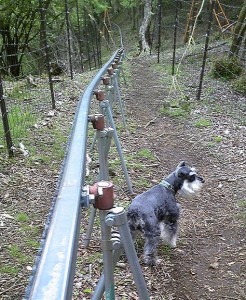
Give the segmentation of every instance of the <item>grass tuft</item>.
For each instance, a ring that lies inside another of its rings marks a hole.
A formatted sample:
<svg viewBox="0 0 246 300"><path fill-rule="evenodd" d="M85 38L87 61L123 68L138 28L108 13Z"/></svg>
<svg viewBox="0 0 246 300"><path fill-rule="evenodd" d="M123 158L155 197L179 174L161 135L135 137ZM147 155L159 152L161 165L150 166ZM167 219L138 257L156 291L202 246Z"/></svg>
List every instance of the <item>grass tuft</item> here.
<svg viewBox="0 0 246 300"><path fill-rule="evenodd" d="M18 222L25 223L29 221L29 218L27 214L22 212L20 213L18 213L16 217L16 219Z"/></svg>
<svg viewBox="0 0 246 300"><path fill-rule="evenodd" d="M201 118L203 119L197 120L194 124L194 126L198 128L204 128L212 126L212 121L207 119Z"/></svg>

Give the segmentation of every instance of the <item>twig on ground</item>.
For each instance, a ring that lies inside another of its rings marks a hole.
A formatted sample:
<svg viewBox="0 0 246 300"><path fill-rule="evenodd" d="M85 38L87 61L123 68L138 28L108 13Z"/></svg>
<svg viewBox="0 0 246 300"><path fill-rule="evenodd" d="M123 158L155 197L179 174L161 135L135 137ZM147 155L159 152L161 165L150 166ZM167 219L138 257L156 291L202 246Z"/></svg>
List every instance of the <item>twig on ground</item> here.
<svg viewBox="0 0 246 300"><path fill-rule="evenodd" d="M173 133L167 132L163 132L163 133L159 135L159 138L165 135L179 136L178 135L180 134L176 134L172 132Z"/></svg>
<svg viewBox="0 0 246 300"><path fill-rule="evenodd" d="M152 163L154 164L149 164L141 165L144 167L158 167L159 165L159 163ZM136 164L132 163L129 163L129 165L133 166Z"/></svg>
<svg viewBox="0 0 246 300"><path fill-rule="evenodd" d="M224 181L233 182L246 178L246 175L241 175L243 176L238 176L233 178L225 177L217 178L221 181Z"/></svg>
<svg viewBox="0 0 246 300"><path fill-rule="evenodd" d="M144 127L145 128L147 128L149 125L154 123L157 118L157 115L156 117L148 122Z"/></svg>
<svg viewBox="0 0 246 300"><path fill-rule="evenodd" d="M0 295L2 295L6 293L8 291L15 288L16 287L24 285L22 284L24 283L15 284L22 278L26 276L21 276L23 277L17 278L19 279L15 281L13 285L12 285L6 289L0 292Z"/></svg>
<svg viewBox="0 0 246 300"><path fill-rule="evenodd" d="M159 163L154 163L156 164L151 164L143 165L143 167L158 167L159 165Z"/></svg>

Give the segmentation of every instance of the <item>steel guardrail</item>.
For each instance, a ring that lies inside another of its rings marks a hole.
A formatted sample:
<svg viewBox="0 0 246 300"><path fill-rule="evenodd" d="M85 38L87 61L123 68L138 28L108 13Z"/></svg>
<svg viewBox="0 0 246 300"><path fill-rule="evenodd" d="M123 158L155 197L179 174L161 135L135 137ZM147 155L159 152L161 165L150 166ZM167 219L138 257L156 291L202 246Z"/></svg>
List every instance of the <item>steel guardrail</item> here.
<svg viewBox="0 0 246 300"><path fill-rule="evenodd" d="M119 48L112 56L109 60L98 72L86 89L83 95L80 96L79 102L76 113L64 163L63 170L58 187L46 236L42 247L40 256L36 264L24 299L33 300L68 300L72 298L73 282L74 278L81 219L81 194L85 179L88 126L88 115L91 101L94 89L99 85L101 78L106 72L113 62L117 55L124 55L123 48Z"/></svg>

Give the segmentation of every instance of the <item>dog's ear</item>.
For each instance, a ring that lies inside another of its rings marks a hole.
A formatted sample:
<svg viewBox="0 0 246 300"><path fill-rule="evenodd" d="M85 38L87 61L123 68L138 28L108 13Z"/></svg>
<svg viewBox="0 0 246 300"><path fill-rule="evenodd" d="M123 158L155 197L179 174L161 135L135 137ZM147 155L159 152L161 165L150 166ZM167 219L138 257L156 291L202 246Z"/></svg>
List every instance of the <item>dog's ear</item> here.
<svg viewBox="0 0 246 300"><path fill-rule="evenodd" d="M185 161L181 161L178 166L179 167L184 167L186 165Z"/></svg>
<svg viewBox="0 0 246 300"><path fill-rule="evenodd" d="M182 177L180 178L184 177L182 178L189 176L190 172L190 170L188 168L184 167L180 167L180 168L177 172L178 177Z"/></svg>

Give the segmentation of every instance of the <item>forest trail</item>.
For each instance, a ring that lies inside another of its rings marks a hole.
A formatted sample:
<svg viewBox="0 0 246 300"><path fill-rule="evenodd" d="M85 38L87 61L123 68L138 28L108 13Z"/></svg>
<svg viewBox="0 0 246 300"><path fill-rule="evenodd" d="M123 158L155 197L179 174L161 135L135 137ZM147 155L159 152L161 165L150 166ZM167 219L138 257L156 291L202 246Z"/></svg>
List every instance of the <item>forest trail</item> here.
<svg viewBox="0 0 246 300"><path fill-rule="evenodd" d="M162 263L151 270L147 271L146 277L151 279L153 299L173 299L177 300L196 299L212 300L225 299L245 299L246 273L245 200L245 126L241 126L235 119L235 115L224 112L236 103L223 103L223 99L217 94L217 102L222 108L221 112L214 112L213 107L206 107L202 102L184 118L169 117L159 113L165 99L169 92L170 86L164 83L162 76L158 71L152 71L156 58L139 57L132 60L131 67L133 85L131 90L126 92L126 105L129 119L138 123L136 132L125 141L127 150L136 151L140 148L147 148L158 158L159 167L147 167L142 174L133 173L144 177L153 182L158 182L176 167L180 160L184 160L196 167L198 171L205 179L206 183L199 196L193 199L178 198L182 208L180 227L180 235L176 249L166 253L166 257L163 249L158 252ZM196 121L205 117L211 119L213 126L201 128L193 126ZM209 142L216 136L223 136L221 143L210 145Z"/></svg>
<svg viewBox="0 0 246 300"><path fill-rule="evenodd" d="M198 173L205 178L205 186L198 197L191 199L178 197L182 210L177 248L172 250L165 246L159 245L158 252L160 263L152 268L146 267L142 261L143 240L139 239L136 244L137 253L152 300L199 300L246 299L246 242L245 231L246 217L245 182L245 143L246 139L245 120L245 96L234 93L228 84L208 78L204 84L213 88L211 98L198 102L192 99L192 89L184 102L165 107L165 113L159 113L164 104L180 97L177 90L170 91L170 76L167 71L170 64L170 53L165 53L160 65L156 65L156 57L143 56L126 60L126 71L130 73L128 84L121 84L122 95L125 103L129 135L124 131L119 114L115 114L118 132L132 182L135 195L158 183L183 160L197 168ZM0 299L21 300L30 276L31 259L26 267L26 261L17 263L23 256L12 258L9 245L20 245L23 254L34 260L37 253L37 247L28 247L27 238L41 236L59 173L59 168L53 168L44 162L34 161L35 165L29 165L23 157L4 165L3 182L0 198L3 210L12 216L20 212L26 212L30 219L24 220L23 224L11 218L5 220L6 224L1 233L2 242L0 254L4 267L9 266L15 273L5 272L0 279ZM87 225L87 211L83 210L83 216L81 222L81 236L78 250L76 274L74 283L73 300L90 299L103 267L99 235L99 223L95 222L91 242L88 249L83 248L83 232ZM138 299L135 285L127 262L123 257L115 271L116 300L131 300ZM110 153L111 180L116 185L116 205L127 207L133 196L128 194L123 174L115 153ZM72 123L77 97L61 103L63 107L52 120L55 128L60 126L65 137ZM50 151L53 126L39 135L33 130L33 141ZM185 71L186 88L193 89L195 78L193 71L196 66L184 64ZM92 173L97 177L98 165L95 159ZM34 244L39 245L39 238ZM82 89L73 93L80 93Z"/></svg>

